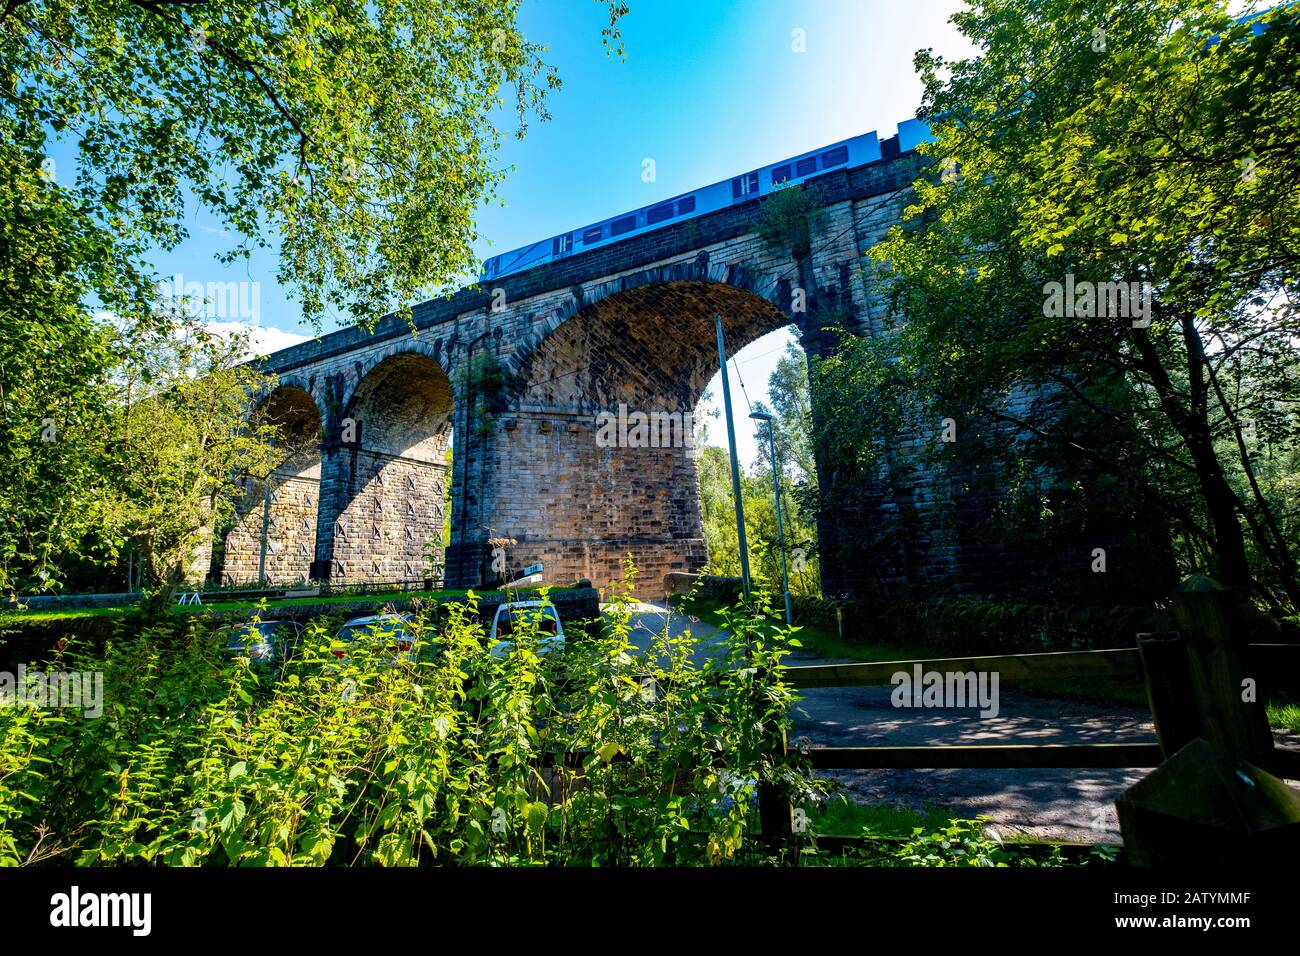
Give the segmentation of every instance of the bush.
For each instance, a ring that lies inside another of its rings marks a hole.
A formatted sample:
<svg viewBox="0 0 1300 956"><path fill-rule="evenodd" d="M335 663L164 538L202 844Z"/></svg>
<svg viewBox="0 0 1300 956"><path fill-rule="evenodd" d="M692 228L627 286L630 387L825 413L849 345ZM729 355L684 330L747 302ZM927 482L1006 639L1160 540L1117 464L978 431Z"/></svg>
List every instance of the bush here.
<svg viewBox="0 0 1300 956"><path fill-rule="evenodd" d="M557 655L539 655L538 621L516 629L508 656L490 655L472 595L434 629L416 620L418 660L396 662L383 647L369 657L355 646L340 660L322 623L311 625L303 654L273 681L242 659L226 664L212 638L196 624L165 624L111 640L100 653L67 648L53 667L104 672L104 714L0 707L0 864L53 860L86 864L159 863L171 865L472 864L633 865L738 861L756 821L755 793L760 782L801 787L801 777L772 754L768 728L784 726L793 695L780 679L789 636L769 616L735 614L728 661L691 662L697 639L660 633L644 657L630 643L630 609L621 596L603 628Z"/></svg>
<svg viewBox="0 0 1300 956"><path fill-rule="evenodd" d="M1169 630L1174 626L1165 612L1133 607L1096 608L1083 606L1012 604L973 600L925 603L912 601L891 602L833 601L815 597L797 596L793 598L795 622L834 633L837 627L836 610L842 609L845 640L927 648L956 655L1076 650L1135 646L1137 633Z"/></svg>

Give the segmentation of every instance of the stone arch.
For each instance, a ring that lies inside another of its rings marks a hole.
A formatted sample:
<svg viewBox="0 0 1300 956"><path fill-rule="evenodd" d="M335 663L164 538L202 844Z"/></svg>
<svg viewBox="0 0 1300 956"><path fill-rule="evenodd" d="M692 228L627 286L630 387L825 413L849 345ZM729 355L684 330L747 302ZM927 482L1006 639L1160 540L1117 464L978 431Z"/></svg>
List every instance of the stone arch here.
<svg viewBox="0 0 1300 956"><path fill-rule="evenodd" d="M443 340L426 334L419 337L411 337L400 339L379 350L371 352L354 362L345 379L336 400L345 414L354 407L359 395L363 395L366 389L374 390L375 384L372 374L383 367L390 370L404 363L411 363L406 367L425 369L432 372L435 365L445 379L450 377L447 369L450 357L450 350Z"/></svg>
<svg viewBox="0 0 1300 956"><path fill-rule="evenodd" d="M243 493L236 501L233 519L219 535L213 557L212 575L229 584L293 584L307 581L315 553L317 514L320 497L322 416L317 402L304 383L293 379L284 379L257 399L249 418L267 421L276 427L276 443L286 455L267 481L246 478Z"/></svg>
<svg viewBox="0 0 1300 956"><path fill-rule="evenodd" d="M665 308L675 315L689 315L701 319L709 328L691 330L714 342L712 312L722 312L729 349L735 351L767 332L795 322L801 317L792 311L796 284L789 275L768 275L737 263L711 263L708 251L703 251L692 260L653 267L590 286L573 286L567 299L538 322L538 330L524 338L504 363L514 374L515 391L526 390L537 381L536 366L555 348L546 345L556 335L574 334L574 322L588 321L599 316L624 312L643 315L649 310ZM713 349L713 373L717 371L716 353ZM730 342L733 336L743 340L735 346ZM632 330L650 328L639 322ZM762 328L755 335L752 328Z"/></svg>
<svg viewBox="0 0 1300 956"><path fill-rule="evenodd" d="M507 563L512 567L543 561L549 580L560 582L585 576L600 587L620 578L623 557L630 552L640 571L638 591L656 595L666 572L699 570L706 562L692 421L696 406L719 366L713 315L721 314L729 355L768 333L791 324L789 285L779 280L756 278L745 269L696 262L626 276L574 297L579 304L563 321L548 317L549 328L517 359L508 404L494 438L497 480L482 499L509 502L526 486L529 507L496 506L489 524L501 535L518 541Z"/></svg>
<svg viewBox="0 0 1300 956"><path fill-rule="evenodd" d="M408 581L428 577L427 551L441 548L445 514L444 493L450 479L445 457L451 441L453 396L450 378L426 346L408 342L368 358L344 392L336 430L325 444L323 501L317 528L317 575L344 582Z"/></svg>

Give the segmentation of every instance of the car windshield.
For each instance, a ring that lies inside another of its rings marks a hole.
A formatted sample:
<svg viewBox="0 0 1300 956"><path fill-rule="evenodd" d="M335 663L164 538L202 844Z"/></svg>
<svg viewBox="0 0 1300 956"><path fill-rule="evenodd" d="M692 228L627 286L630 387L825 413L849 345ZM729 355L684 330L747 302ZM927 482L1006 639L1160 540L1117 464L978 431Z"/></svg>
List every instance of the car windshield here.
<svg viewBox="0 0 1300 956"><path fill-rule="evenodd" d="M539 633L546 635L554 635L558 633L558 622L553 608L547 607L542 609L532 608L511 609L502 615L498 622L497 637L506 637L512 634L515 629L527 626L528 622L535 619L539 609L543 615L537 625Z"/></svg>
<svg viewBox="0 0 1300 956"><path fill-rule="evenodd" d="M226 629L225 630L228 646L233 647L241 647L250 642L255 643L272 640L275 636L275 623L264 622L256 624L250 623Z"/></svg>

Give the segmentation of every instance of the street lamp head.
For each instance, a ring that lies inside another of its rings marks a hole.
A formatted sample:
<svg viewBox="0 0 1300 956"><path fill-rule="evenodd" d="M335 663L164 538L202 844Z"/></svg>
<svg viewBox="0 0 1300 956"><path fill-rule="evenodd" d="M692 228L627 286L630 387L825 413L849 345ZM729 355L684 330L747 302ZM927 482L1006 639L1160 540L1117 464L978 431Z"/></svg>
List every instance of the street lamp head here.
<svg viewBox="0 0 1300 956"><path fill-rule="evenodd" d="M749 417L752 419L770 422L773 420L773 416L769 413L763 412L752 412Z"/></svg>

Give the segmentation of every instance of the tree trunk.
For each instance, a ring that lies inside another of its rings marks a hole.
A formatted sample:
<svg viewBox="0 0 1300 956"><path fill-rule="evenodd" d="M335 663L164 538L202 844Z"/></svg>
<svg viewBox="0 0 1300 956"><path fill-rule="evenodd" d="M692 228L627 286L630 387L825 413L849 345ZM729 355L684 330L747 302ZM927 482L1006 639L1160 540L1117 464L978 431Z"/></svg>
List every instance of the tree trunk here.
<svg viewBox="0 0 1300 956"><path fill-rule="evenodd" d="M1210 439L1207 425L1203 432L1198 427L1184 438L1196 469L1197 478L1216 539L1216 572L1218 580L1243 596L1248 596L1252 586L1244 536L1237 513L1238 499L1224 476Z"/></svg>
<svg viewBox="0 0 1300 956"><path fill-rule="evenodd" d="M1208 385L1205 379L1205 357L1200 337L1190 315L1179 319L1185 346L1190 400L1184 405L1150 339L1143 334L1135 338L1141 360L1138 365L1150 378L1166 414L1188 449L1214 537L1215 574L1219 580L1244 598L1251 592L1252 586L1244 536L1237 514L1238 499L1224 476L1221 464L1214 451L1208 415Z"/></svg>

